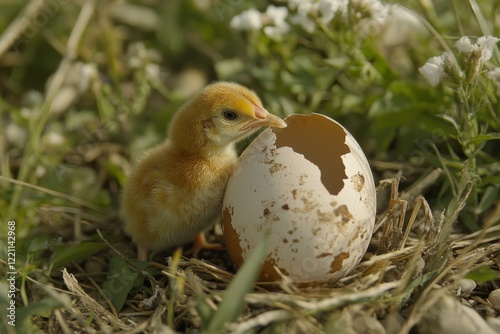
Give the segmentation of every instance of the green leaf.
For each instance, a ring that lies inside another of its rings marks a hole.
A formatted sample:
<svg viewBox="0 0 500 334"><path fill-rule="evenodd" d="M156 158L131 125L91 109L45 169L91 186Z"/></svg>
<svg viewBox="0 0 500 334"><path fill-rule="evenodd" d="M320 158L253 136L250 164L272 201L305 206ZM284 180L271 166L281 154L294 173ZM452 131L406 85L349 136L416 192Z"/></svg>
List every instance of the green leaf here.
<svg viewBox="0 0 500 334"><path fill-rule="evenodd" d="M97 122L98 118L94 111L88 110L80 110L76 111L68 111L65 121L65 130L69 132L70 131L76 131L80 130L81 131L84 125L93 122Z"/></svg>
<svg viewBox="0 0 500 334"><path fill-rule="evenodd" d="M439 117L453 125L453 126L457 132L458 133L460 133L460 127L456 120L452 116L444 114L440 114L436 116Z"/></svg>
<svg viewBox="0 0 500 334"><path fill-rule="evenodd" d="M336 69L344 69L349 62L349 58L345 56L340 56L336 57L328 58L324 59L324 62L329 65Z"/></svg>
<svg viewBox="0 0 500 334"><path fill-rule="evenodd" d="M269 238L267 234L264 238L251 253L247 261L242 265L237 274L226 290L223 295L223 300L208 327L206 333L218 333L222 331L227 323L234 322L243 311L245 306L244 298L246 294L252 290L255 282L259 276L263 262L267 254L268 242Z"/></svg>
<svg viewBox="0 0 500 334"><path fill-rule="evenodd" d="M500 176L499 176L490 175L483 178L482 179L480 185L481 188L486 186L487 185L499 185L500 183Z"/></svg>
<svg viewBox="0 0 500 334"><path fill-rule="evenodd" d="M500 276L498 272L491 269L485 266L481 266L479 267L474 269L469 272L465 277L466 278L471 279L478 283L483 283L495 280L496 279L500 278Z"/></svg>
<svg viewBox="0 0 500 334"><path fill-rule="evenodd" d="M98 112L101 120L109 119L116 115L116 111L114 106L111 101L107 95L111 94L112 90L111 86L107 84L102 86L102 90L95 90L95 94Z"/></svg>
<svg viewBox="0 0 500 334"><path fill-rule="evenodd" d="M49 297L45 297L39 301L28 305L23 307L18 307L16 310L16 316L17 320L22 321L26 318L31 317L32 315L44 313L55 309L65 307L59 300Z"/></svg>
<svg viewBox="0 0 500 334"><path fill-rule="evenodd" d="M471 139L472 143L477 145L489 140L500 140L500 133L490 133L486 134L480 134Z"/></svg>
<svg viewBox="0 0 500 334"><path fill-rule="evenodd" d="M481 199L476 209L477 213L480 214L486 211L498 200L499 196L500 188L497 186L491 185L486 188L486 189L484 193L481 197Z"/></svg>
<svg viewBox="0 0 500 334"><path fill-rule="evenodd" d="M242 60L238 58L234 58L230 59L226 59L219 61L215 64L215 70L219 79L222 80L228 80L235 77L236 75L245 71L246 67Z"/></svg>
<svg viewBox="0 0 500 334"><path fill-rule="evenodd" d="M45 298L37 302L28 305L23 307L16 307L16 328L18 333L34 333L35 331L33 330L31 316L37 315L49 312L52 310L64 307L64 306L59 300L49 297L45 297Z"/></svg>
<svg viewBox="0 0 500 334"><path fill-rule="evenodd" d="M135 287L142 286L144 279L144 275L131 266L127 261L118 256L111 259L110 261L107 279L103 285L103 290L106 295L111 301L117 311L120 311L124 304L130 291ZM143 262L138 262L133 264L136 265L141 269L145 269L147 267L147 263Z"/></svg>
<svg viewBox="0 0 500 334"><path fill-rule="evenodd" d="M460 211L460 216L462 224L470 231L473 232L480 230L480 225L478 224L477 215L473 214L474 213L469 210L465 210L461 212Z"/></svg>
<svg viewBox="0 0 500 334"><path fill-rule="evenodd" d="M126 176L124 172L121 168L114 164L109 161L105 162L106 170L107 170L110 176L112 176L116 178L121 186L123 186L124 185L126 180Z"/></svg>
<svg viewBox="0 0 500 334"><path fill-rule="evenodd" d="M185 43L184 34L181 28L180 20L183 20L183 13L182 2L178 0L166 1L160 10L160 15L163 19L160 22L157 32L157 38L161 45L168 50L168 54L175 56L181 55L185 47Z"/></svg>
<svg viewBox="0 0 500 334"><path fill-rule="evenodd" d="M15 304L10 304L16 301L10 297L8 292L9 288L7 281L0 281L0 308L5 321L0 321L0 333L38 333L40 332L31 320L34 315L40 315L47 318L51 311L60 308L66 307L71 304L71 299L67 294L54 292L54 296L46 296L38 301L30 301L30 305L22 306L17 303ZM12 326L7 324L7 322L15 320L15 327L12 327L13 331L7 331L6 326Z"/></svg>
<svg viewBox="0 0 500 334"><path fill-rule="evenodd" d="M107 245L103 243L95 242L81 242L81 243L68 247L62 247L56 250L52 255L50 261L50 268L56 267L56 268L77 260L87 257L92 254L96 253L107 247Z"/></svg>
<svg viewBox="0 0 500 334"><path fill-rule="evenodd" d="M51 239L49 236L45 235L37 235L35 236L29 240L29 245L27 251L29 253L38 253L45 250L50 248L51 244Z"/></svg>
<svg viewBox="0 0 500 334"><path fill-rule="evenodd" d="M201 295L197 297L195 305L196 310L201 319L203 326L203 327L207 328L209 326L210 322L214 315L214 311L210 306L203 296L201 296Z"/></svg>

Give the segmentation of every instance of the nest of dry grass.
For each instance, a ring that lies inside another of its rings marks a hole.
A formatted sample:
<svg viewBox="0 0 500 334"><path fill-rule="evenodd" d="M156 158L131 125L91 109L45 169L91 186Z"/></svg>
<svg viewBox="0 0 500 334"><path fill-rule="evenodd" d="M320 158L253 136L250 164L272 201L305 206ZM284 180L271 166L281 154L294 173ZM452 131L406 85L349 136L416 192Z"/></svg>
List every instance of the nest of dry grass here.
<svg viewBox="0 0 500 334"><path fill-rule="evenodd" d="M420 193L439 177L441 171L437 170L409 187L406 192L398 193L399 176L380 182L379 195L390 189L389 200L377 218L375 231L368 252L354 271L334 284L312 287L298 287L284 275L282 281L271 284L257 282L251 292L245 295L243 312L235 321L225 324L223 332L238 333L256 332L269 333L281 333L287 331L310 333L337 332L342 329L341 333L366 332L383 333L434 332L428 328L434 326L444 333L448 329L439 327L447 317L454 317L462 305L481 315L475 321L498 316L500 309L487 300L488 293L497 287L494 280L471 289L464 287L464 277L478 268L492 268L498 271L500 250L500 226L494 224L500 210L499 205L484 223L484 229L472 234L463 234L453 231L453 224L467 197L467 185L456 205L456 212L433 212ZM203 259L182 257L179 249L173 256L165 258L160 253L149 266L158 270L153 274L138 268L145 276L144 287L137 292L129 294L123 308L118 312L101 288L105 279L110 258L118 256L128 259L133 257L132 244L123 237L117 221L109 220L93 225L109 235L104 238L111 248L88 259L82 267L75 263L60 271L53 271L53 284L34 283L51 296L56 298L66 307L54 311L49 315L35 317L34 322L49 333L163 333L204 331L204 306L209 314L215 313L224 298L232 298L223 293L236 275L226 253L205 252ZM90 225L83 232L92 230ZM444 311L452 313L440 316Z"/></svg>

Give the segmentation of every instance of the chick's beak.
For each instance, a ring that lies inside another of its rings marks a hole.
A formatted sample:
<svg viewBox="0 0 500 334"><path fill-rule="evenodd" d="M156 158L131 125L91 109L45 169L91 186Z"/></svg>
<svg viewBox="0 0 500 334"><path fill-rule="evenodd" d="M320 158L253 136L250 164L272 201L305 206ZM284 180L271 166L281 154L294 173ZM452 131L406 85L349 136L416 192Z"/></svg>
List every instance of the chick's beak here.
<svg viewBox="0 0 500 334"><path fill-rule="evenodd" d="M254 104L254 108L256 119L251 121L244 125L241 129L243 131L263 126L269 126L277 128L285 128L287 125L284 120L283 120L277 116L270 113L262 107Z"/></svg>

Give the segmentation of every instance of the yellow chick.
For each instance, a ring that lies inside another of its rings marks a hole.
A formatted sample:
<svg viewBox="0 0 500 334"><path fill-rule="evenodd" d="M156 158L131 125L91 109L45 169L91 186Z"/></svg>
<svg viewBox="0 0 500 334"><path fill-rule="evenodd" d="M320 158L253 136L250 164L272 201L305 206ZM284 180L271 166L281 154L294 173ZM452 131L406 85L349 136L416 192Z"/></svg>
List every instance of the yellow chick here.
<svg viewBox="0 0 500 334"><path fill-rule="evenodd" d="M205 87L200 94L189 101L178 110L171 121L168 136L165 142L148 150L132 172L122 194L121 215L125 224L125 230L137 245L137 257L146 261L150 250L177 247L194 240L193 252L195 257L202 248L215 248L206 242L202 232L212 225L220 214L225 185L237 162L235 143L248 136L262 126L283 128L287 126L283 120L264 109L258 96L252 91L236 83L216 82Z"/></svg>

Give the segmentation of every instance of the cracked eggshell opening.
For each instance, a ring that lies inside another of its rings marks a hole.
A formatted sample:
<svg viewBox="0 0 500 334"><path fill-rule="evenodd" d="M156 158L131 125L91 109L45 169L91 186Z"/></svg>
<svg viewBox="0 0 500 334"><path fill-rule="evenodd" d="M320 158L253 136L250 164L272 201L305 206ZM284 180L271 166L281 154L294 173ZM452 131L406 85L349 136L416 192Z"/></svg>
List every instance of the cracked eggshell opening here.
<svg viewBox="0 0 500 334"><path fill-rule="evenodd" d="M310 284L333 282L346 275L359 263L368 246L375 220L376 198L374 181L368 162L362 150L350 133L337 122L320 114L306 115L293 115L286 118L287 129L266 129L250 144L240 157L238 166L228 181L223 203L222 221L224 230L224 240L233 263L238 267L242 264L266 233L270 233L270 248L260 276L261 280L270 281L280 280L280 273L288 276L297 283Z"/></svg>

